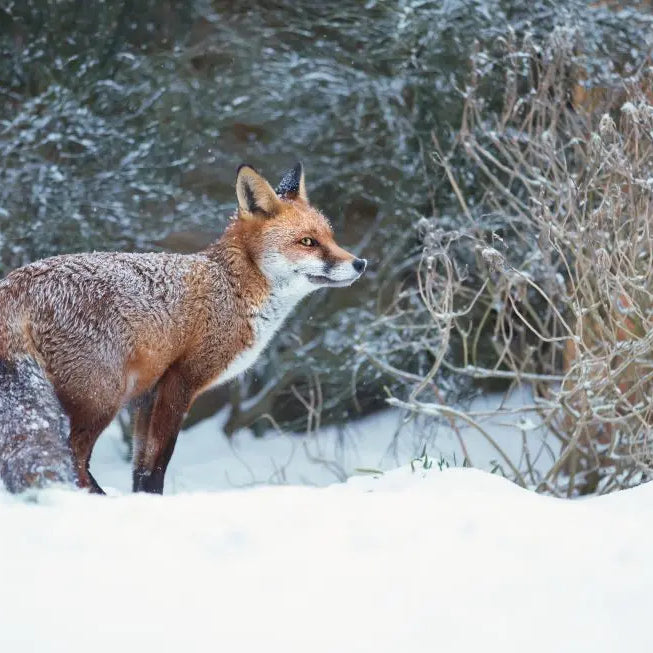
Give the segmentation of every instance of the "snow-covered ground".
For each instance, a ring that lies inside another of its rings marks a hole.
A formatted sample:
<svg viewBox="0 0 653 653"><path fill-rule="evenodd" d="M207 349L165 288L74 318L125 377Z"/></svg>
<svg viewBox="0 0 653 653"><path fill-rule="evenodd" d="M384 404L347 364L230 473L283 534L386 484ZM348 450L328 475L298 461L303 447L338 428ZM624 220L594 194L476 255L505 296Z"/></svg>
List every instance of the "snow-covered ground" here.
<svg viewBox="0 0 653 653"><path fill-rule="evenodd" d="M326 488L260 487L234 492L190 493L162 498L142 495L105 498L54 490L42 493L35 504L0 494L0 651L31 652L213 651L390 651L612 652L650 650L648 619L652 605L653 572L651 553L653 485L602 498L571 502L538 496L489 473L467 469L427 470L407 466L378 478L362 477Z"/></svg>
<svg viewBox="0 0 653 653"><path fill-rule="evenodd" d="M240 433L229 446L217 433L219 418L182 434L168 480L169 497L122 494L129 487L129 470L115 429L104 435L92 467L101 483L113 488L111 498L52 488L26 500L0 492L0 652L122 652L269 651L298 652L369 651L375 653L404 651L601 652L650 650L648 619L653 604L653 568L651 558L653 484L609 496L571 502L539 496L486 471L406 464L422 446L454 455L456 440L444 431L426 434L417 427L393 441L398 414L386 413L351 427L351 446L343 446L335 432L323 431L304 447L299 437L273 436L258 440ZM393 467L398 460L403 465L391 471L355 475L346 482L320 487L275 484L305 481L323 486L357 467ZM493 435L510 447L511 432L497 423ZM482 459L481 444L473 454Z"/></svg>

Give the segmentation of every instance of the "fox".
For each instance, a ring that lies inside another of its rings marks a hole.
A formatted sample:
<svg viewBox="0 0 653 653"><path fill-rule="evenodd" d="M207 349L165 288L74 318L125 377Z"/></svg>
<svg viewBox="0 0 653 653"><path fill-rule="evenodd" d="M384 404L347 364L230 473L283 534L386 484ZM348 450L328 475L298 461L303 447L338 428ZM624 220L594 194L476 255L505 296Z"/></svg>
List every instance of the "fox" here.
<svg viewBox="0 0 653 653"><path fill-rule="evenodd" d="M360 278L368 263L337 245L329 219L309 202L303 166L299 162L283 175L276 189L254 167L245 164L238 167L235 184L237 208L220 239L196 254L99 252L53 256L11 271L0 283L0 388L10 380L15 402L0 401L0 428L5 438L25 437L17 417L27 400L32 413L39 408L57 417L48 424L59 424L59 442L66 440L70 448L77 485L93 493L104 493L88 469L92 451L99 436L123 406L131 402L136 407L133 422L132 491L162 494L165 474L184 418L196 396L241 374L256 361L299 301L320 288L348 286ZM40 389L37 397L28 390L33 387Z"/></svg>

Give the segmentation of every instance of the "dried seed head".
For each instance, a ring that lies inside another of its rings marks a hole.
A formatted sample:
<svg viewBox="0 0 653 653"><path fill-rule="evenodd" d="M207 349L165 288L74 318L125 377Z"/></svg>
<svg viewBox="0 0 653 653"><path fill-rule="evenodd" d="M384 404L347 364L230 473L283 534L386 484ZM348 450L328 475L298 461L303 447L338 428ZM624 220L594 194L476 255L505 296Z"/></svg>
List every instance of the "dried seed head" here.
<svg viewBox="0 0 653 653"><path fill-rule="evenodd" d="M611 116L607 113L604 113L600 120L599 127L599 133L601 137L604 141L611 140L615 136L616 132L616 127L614 122Z"/></svg>
<svg viewBox="0 0 653 653"><path fill-rule="evenodd" d="M609 269L610 267L610 257L608 253L605 249L601 247L596 250L595 255L595 263L597 271L601 276L605 274Z"/></svg>
<svg viewBox="0 0 653 653"><path fill-rule="evenodd" d="M490 270L497 272L503 271L505 263L504 256L494 248L488 246L483 248L479 247L481 257Z"/></svg>
<svg viewBox="0 0 653 653"><path fill-rule="evenodd" d="M621 107L621 112L632 117L635 122L638 118L638 110L636 106L631 102L625 102Z"/></svg>

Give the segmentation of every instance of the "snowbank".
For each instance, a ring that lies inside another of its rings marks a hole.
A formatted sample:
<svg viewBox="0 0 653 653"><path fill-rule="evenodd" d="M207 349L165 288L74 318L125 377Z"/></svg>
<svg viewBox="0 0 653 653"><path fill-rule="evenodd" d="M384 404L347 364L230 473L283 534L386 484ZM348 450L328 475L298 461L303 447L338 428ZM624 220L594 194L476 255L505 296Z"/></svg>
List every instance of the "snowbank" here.
<svg viewBox="0 0 653 653"><path fill-rule="evenodd" d="M230 492L190 493L166 497L142 496L97 497L68 491L48 490L31 503L0 492L0 651L17 652L209 651L438 651L601 652L649 650L648 624L653 576L650 556L652 485L601 498L570 502L538 496L484 472L466 469L424 470L419 464L374 477L359 477L325 488L267 486Z"/></svg>

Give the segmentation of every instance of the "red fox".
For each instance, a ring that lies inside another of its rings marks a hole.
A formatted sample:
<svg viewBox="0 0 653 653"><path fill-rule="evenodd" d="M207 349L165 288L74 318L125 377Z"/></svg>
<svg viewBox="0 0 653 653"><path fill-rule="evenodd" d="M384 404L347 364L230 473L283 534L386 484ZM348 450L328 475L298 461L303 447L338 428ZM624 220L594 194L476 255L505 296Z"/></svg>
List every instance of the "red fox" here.
<svg viewBox="0 0 653 653"><path fill-rule="evenodd" d="M20 374L20 361L31 360L23 384L46 381L55 393L43 393L35 400L60 417L58 424L70 426L69 441L79 486L103 493L88 469L94 442L126 402L137 402L134 430L133 490L162 493L165 474L183 419L195 397L209 387L228 381L252 365L298 301L318 288L350 285L362 275L368 263L337 246L327 217L309 204L302 165L298 164L284 175L276 190L248 164L239 167L236 180L237 212L220 239L201 253L189 255L162 253L96 253L55 256L12 271L0 284L0 389L3 374ZM6 411L20 412L21 407L0 402L0 429L21 429ZM20 386L20 375L12 384Z"/></svg>

